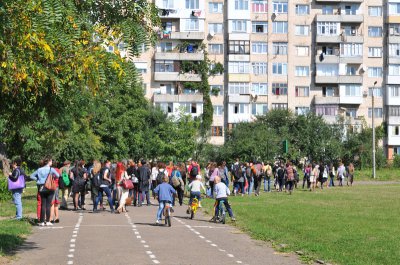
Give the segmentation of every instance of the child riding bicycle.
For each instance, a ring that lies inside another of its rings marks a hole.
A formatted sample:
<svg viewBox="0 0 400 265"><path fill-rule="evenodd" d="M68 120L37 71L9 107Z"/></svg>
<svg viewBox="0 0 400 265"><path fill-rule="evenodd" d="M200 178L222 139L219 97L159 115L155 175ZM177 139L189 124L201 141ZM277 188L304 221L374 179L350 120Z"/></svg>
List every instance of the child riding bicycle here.
<svg viewBox="0 0 400 265"><path fill-rule="evenodd" d="M228 187L222 182L221 183L221 179L218 175L215 179L216 186L215 184L214 189L214 195L216 199L214 206L215 208L214 216L212 220L215 221L217 220L219 209L219 205L220 201L223 201L225 207L228 212L229 216L230 216L232 221L236 221L235 217L234 217L232 209L228 201L228 195L230 195L230 191Z"/></svg>
<svg viewBox="0 0 400 265"><path fill-rule="evenodd" d="M173 197L176 193L176 190L169 184L169 180L168 176L164 176L162 179L162 183L157 186L154 190L154 191L157 196L159 203L159 207L157 213L157 217L156 224L159 224L161 219L162 219L162 212L166 203L171 203L173 199Z"/></svg>
<svg viewBox="0 0 400 265"><path fill-rule="evenodd" d="M187 214L189 214L191 205L194 198L197 198L199 202L199 206L197 207L201 208L201 203L200 205L201 199L201 191L202 189L205 193L206 191L206 190L202 182L201 181L202 178L201 175L197 175L196 178L197 179L193 181L189 184L188 189L190 192L190 197L188 205Z"/></svg>

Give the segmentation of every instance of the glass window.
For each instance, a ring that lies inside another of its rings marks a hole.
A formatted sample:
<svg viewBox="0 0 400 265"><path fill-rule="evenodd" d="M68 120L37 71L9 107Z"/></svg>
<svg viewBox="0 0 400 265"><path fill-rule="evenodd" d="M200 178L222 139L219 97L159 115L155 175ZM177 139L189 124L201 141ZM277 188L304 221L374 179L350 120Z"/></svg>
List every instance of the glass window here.
<svg viewBox="0 0 400 265"><path fill-rule="evenodd" d="M338 76L338 65L336 64L317 64L316 71L317 69L317 76Z"/></svg>
<svg viewBox="0 0 400 265"><path fill-rule="evenodd" d="M256 95L268 95L268 84L266 83L252 83L252 87L251 92Z"/></svg>
<svg viewBox="0 0 400 265"><path fill-rule="evenodd" d="M185 28L186 31L198 31L199 29L199 20L197 19L186 19Z"/></svg>
<svg viewBox="0 0 400 265"><path fill-rule="evenodd" d="M199 0L186 0L186 9L199 9Z"/></svg>
<svg viewBox="0 0 400 265"><path fill-rule="evenodd" d="M267 1L259 0L253 0L251 4L252 12L255 13L267 13L268 11L268 3Z"/></svg>
<svg viewBox="0 0 400 265"><path fill-rule="evenodd" d="M374 117L378 118L382 118L383 116L383 109L381 108L374 108ZM368 117L371 118L372 118L372 108L368 108Z"/></svg>
<svg viewBox="0 0 400 265"><path fill-rule="evenodd" d="M368 67L368 76L371 77L382 77L382 67ZM390 70L388 71L390 72ZM390 75L390 73L388 74Z"/></svg>
<svg viewBox="0 0 400 265"><path fill-rule="evenodd" d="M309 97L309 87L307 86L296 86L295 89L295 96L298 97Z"/></svg>
<svg viewBox="0 0 400 265"><path fill-rule="evenodd" d="M232 20L232 32L247 32L247 20Z"/></svg>
<svg viewBox="0 0 400 265"><path fill-rule="evenodd" d="M288 32L288 23L285 21L274 21L273 24L273 33L284 34Z"/></svg>
<svg viewBox="0 0 400 265"><path fill-rule="evenodd" d="M389 15L400 15L400 3L388 3L388 11Z"/></svg>
<svg viewBox="0 0 400 265"><path fill-rule="evenodd" d="M221 105L215 105L213 106L214 112L212 113L216 116L222 116L223 114L223 106Z"/></svg>
<svg viewBox="0 0 400 265"><path fill-rule="evenodd" d="M336 35L340 34L338 32L339 23L337 22L317 22L317 35L325 35L327 36Z"/></svg>
<svg viewBox="0 0 400 265"><path fill-rule="evenodd" d="M249 94L249 83L231 82L228 85L228 91L230 95L237 94Z"/></svg>
<svg viewBox="0 0 400 265"><path fill-rule="evenodd" d="M223 45L221 44L209 44L208 48L208 52L211 54L223 54Z"/></svg>
<svg viewBox="0 0 400 265"><path fill-rule="evenodd" d="M221 23L209 23L208 25L208 29L209 33L212 33L219 34L223 33L223 24Z"/></svg>
<svg viewBox="0 0 400 265"><path fill-rule="evenodd" d="M308 36L309 34L309 26L307 25L296 25L295 32L296 35L303 36Z"/></svg>
<svg viewBox="0 0 400 265"><path fill-rule="evenodd" d="M243 114L248 113L248 104L240 103L234 104L234 110L234 114Z"/></svg>
<svg viewBox="0 0 400 265"><path fill-rule="evenodd" d="M322 7L322 14L327 15L333 15L333 6L329 5L325 5L323 6Z"/></svg>
<svg viewBox="0 0 400 265"><path fill-rule="evenodd" d="M215 136L213 137L217 136L218 137L223 136L223 127L221 126L212 126L211 129L211 136Z"/></svg>
<svg viewBox="0 0 400 265"><path fill-rule="evenodd" d="M299 4L297 5L296 6L296 14L299 15L308 15L309 13L310 6L308 5L303 5Z"/></svg>
<svg viewBox="0 0 400 265"><path fill-rule="evenodd" d="M276 13L288 13L288 1L286 0L274 0L273 3L273 12Z"/></svg>
<svg viewBox="0 0 400 265"><path fill-rule="evenodd" d="M389 35L392 36L399 36L400 34L400 24L390 23L389 26Z"/></svg>
<svg viewBox="0 0 400 265"><path fill-rule="evenodd" d="M172 42L162 42L158 45L160 45L160 48L161 52L171 52L172 50Z"/></svg>
<svg viewBox="0 0 400 265"><path fill-rule="evenodd" d="M368 90L368 94L371 98L373 93L374 93L374 96L377 97L383 97L383 91L382 87L369 87Z"/></svg>
<svg viewBox="0 0 400 265"><path fill-rule="evenodd" d="M295 113L298 115L307 115L310 111L310 107L295 107Z"/></svg>
<svg viewBox="0 0 400 265"><path fill-rule="evenodd" d="M389 94L390 92L390 97L400 97L400 86L388 86Z"/></svg>
<svg viewBox="0 0 400 265"><path fill-rule="evenodd" d="M273 63L273 67L272 71L273 75L287 75L287 63Z"/></svg>
<svg viewBox="0 0 400 265"><path fill-rule="evenodd" d="M368 57L380 57L378 58L382 57L382 47L368 47Z"/></svg>
<svg viewBox="0 0 400 265"><path fill-rule="evenodd" d="M155 72L174 72L174 62L172 61L166 61L158 60L156 61L155 62Z"/></svg>
<svg viewBox="0 0 400 265"><path fill-rule="evenodd" d="M253 42L252 45L252 53L255 54L253 53L260 54L267 54L268 52L268 43L266 42Z"/></svg>
<svg viewBox="0 0 400 265"><path fill-rule="evenodd" d="M172 113L173 111L173 103L156 103L156 107L158 107L165 113Z"/></svg>
<svg viewBox="0 0 400 265"><path fill-rule="evenodd" d="M246 74L250 73L249 62L241 61L232 61L228 63L229 74L230 73L242 74Z"/></svg>
<svg viewBox="0 0 400 265"><path fill-rule="evenodd" d="M337 88L333 87L324 87L322 88L323 92L323 96L328 97L335 97L337 93L336 94Z"/></svg>
<svg viewBox="0 0 400 265"><path fill-rule="evenodd" d="M398 43L389 43L389 56L392 57L400 57L400 44Z"/></svg>
<svg viewBox="0 0 400 265"><path fill-rule="evenodd" d="M309 66L296 66L295 69L295 74L296 76L300 76L304 77L309 76Z"/></svg>
<svg viewBox="0 0 400 265"><path fill-rule="evenodd" d="M174 7L174 0L163 0L162 3L162 8L167 9L175 8Z"/></svg>
<svg viewBox="0 0 400 265"><path fill-rule="evenodd" d="M224 94L223 86L221 85L210 85L210 95L215 95L217 92L218 90L218 95L223 96Z"/></svg>
<svg viewBox="0 0 400 265"><path fill-rule="evenodd" d="M340 46L340 51L342 56L352 57L361 56L362 56L363 48L363 44L359 43L341 43Z"/></svg>
<svg viewBox="0 0 400 265"><path fill-rule="evenodd" d="M285 83L273 83L272 86L272 94L275 95L287 95L287 84Z"/></svg>
<svg viewBox="0 0 400 265"><path fill-rule="evenodd" d="M394 117L400 117L400 106L389 106L388 110L389 112L389 116Z"/></svg>
<svg viewBox="0 0 400 265"><path fill-rule="evenodd" d="M287 55L288 43L286 42L274 42L273 45L273 54L276 55Z"/></svg>
<svg viewBox="0 0 400 265"><path fill-rule="evenodd" d="M268 31L268 24L267 22L255 21L253 22L252 23L252 33L267 33Z"/></svg>
<svg viewBox="0 0 400 265"><path fill-rule="evenodd" d="M268 73L267 70L267 63L259 62L253 62L252 65L253 70L253 74L258 75L266 75Z"/></svg>
<svg viewBox="0 0 400 265"><path fill-rule="evenodd" d="M347 84L349 85L345 85L345 96L359 96L357 97L361 96L361 86L359 85L353 85Z"/></svg>
<svg viewBox="0 0 400 265"><path fill-rule="evenodd" d="M272 103L272 109L280 109L284 110L288 109L288 107L286 103Z"/></svg>
<svg viewBox="0 0 400 265"><path fill-rule="evenodd" d="M371 37L381 37L382 35L382 27L369 26L368 29L368 36Z"/></svg>
<svg viewBox="0 0 400 265"><path fill-rule="evenodd" d="M210 2L209 5L209 13L222 13L223 11L223 3L215 2Z"/></svg>
<svg viewBox="0 0 400 265"><path fill-rule="evenodd" d="M229 54L250 54L250 42L248 41L230 40L229 43Z"/></svg>
<svg viewBox="0 0 400 265"><path fill-rule="evenodd" d="M235 0L235 10L248 10L249 8L249 0Z"/></svg>
<svg viewBox="0 0 400 265"><path fill-rule="evenodd" d="M296 52L297 56L309 56L309 47L307 46L296 46Z"/></svg>
<svg viewBox="0 0 400 265"><path fill-rule="evenodd" d="M382 7L380 6L369 6L368 8L369 16L382 16Z"/></svg>
<svg viewBox="0 0 400 265"><path fill-rule="evenodd" d="M400 76L400 64L389 64L389 70L388 72L389 76ZM382 72L382 68L380 68L381 70Z"/></svg>
<svg viewBox="0 0 400 265"><path fill-rule="evenodd" d="M209 72L213 71L215 69L216 65L216 63L210 63L209 66ZM217 76L219 75L222 75L223 73L223 71L214 73L213 74Z"/></svg>
<svg viewBox="0 0 400 265"><path fill-rule="evenodd" d="M268 111L268 105L266 104L252 104L252 115L265 115Z"/></svg>

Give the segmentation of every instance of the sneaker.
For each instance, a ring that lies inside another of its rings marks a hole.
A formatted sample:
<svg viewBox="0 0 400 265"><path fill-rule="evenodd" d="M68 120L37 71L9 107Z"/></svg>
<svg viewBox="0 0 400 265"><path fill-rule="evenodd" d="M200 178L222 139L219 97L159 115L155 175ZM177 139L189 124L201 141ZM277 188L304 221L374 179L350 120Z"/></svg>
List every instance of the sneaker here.
<svg viewBox="0 0 400 265"><path fill-rule="evenodd" d="M156 224L160 224L160 220L157 219L156 222Z"/></svg>
<svg viewBox="0 0 400 265"><path fill-rule="evenodd" d="M174 213L174 210L171 206L170 211L172 213Z"/></svg>
<svg viewBox="0 0 400 265"><path fill-rule="evenodd" d="M53 226L53 223L49 222L46 222L45 225L48 226Z"/></svg>
<svg viewBox="0 0 400 265"><path fill-rule="evenodd" d="M42 222L37 225L41 226L45 226L45 224L46 223Z"/></svg>
<svg viewBox="0 0 400 265"><path fill-rule="evenodd" d="M233 217L231 219L233 222L237 220L235 219L237 218Z"/></svg>
<svg viewBox="0 0 400 265"><path fill-rule="evenodd" d="M188 214L190 214L190 210L188 208L186 212Z"/></svg>
<svg viewBox="0 0 400 265"><path fill-rule="evenodd" d="M60 221L61 220L58 219L54 220L54 223L59 223Z"/></svg>

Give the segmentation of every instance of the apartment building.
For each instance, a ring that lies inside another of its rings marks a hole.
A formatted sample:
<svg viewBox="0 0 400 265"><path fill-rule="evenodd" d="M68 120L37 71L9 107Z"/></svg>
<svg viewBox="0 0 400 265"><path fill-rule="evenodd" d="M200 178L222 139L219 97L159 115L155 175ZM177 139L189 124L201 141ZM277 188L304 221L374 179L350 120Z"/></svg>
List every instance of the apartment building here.
<svg viewBox="0 0 400 265"><path fill-rule="evenodd" d="M202 81L199 73L184 71L186 62L197 62L203 60L205 50L211 63L223 63L224 74L209 77L210 95L214 110L214 119L210 132L210 144L224 144L224 130L234 127L238 122L250 122L272 109L292 109L298 116L311 111L323 116L326 121L334 124L341 116L350 127L357 130L365 120L370 125L372 118L372 95L375 103L374 112L375 124L380 125L384 120L388 126L388 134L384 144L389 157L400 152L400 0L190 0L153 0L160 10L162 25L160 40L155 49L148 50L139 58L134 59L136 66L142 73L146 96L171 116L183 111L196 117L201 115L203 110L203 95L188 85Z"/></svg>

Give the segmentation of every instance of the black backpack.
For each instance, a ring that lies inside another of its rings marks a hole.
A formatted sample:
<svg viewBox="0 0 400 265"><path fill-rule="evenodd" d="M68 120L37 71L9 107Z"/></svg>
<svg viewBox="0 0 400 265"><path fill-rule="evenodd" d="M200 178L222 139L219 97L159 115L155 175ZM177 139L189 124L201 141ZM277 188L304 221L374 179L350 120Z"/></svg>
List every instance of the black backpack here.
<svg viewBox="0 0 400 265"><path fill-rule="evenodd" d="M109 168L105 167L101 168L99 176L99 179L101 184L108 185L108 186L112 184L108 181L104 179L104 175L106 170L108 170L110 175L110 172Z"/></svg>
<svg viewBox="0 0 400 265"><path fill-rule="evenodd" d="M100 173L95 174L95 176L92 172L91 174L92 176L91 180L93 188L94 187L99 188L102 183L102 182L100 178Z"/></svg>
<svg viewBox="0 0 400 265"><path fill-rule="evenodd" d="M241 177L241 169L239 165L234 165L233 168L232 172L235 180L239 180Z"/></svg>
<svg viewBox="0 0 400 265"><path fill-rule="evenodd" d="M161 184L162 183L162 179L165 175L165 170L163 171L159 171L159 173L157 175L156 180L157 184Z"/></svg>
<svg viewBox="0 0 400 265"><path fill-rule="evenodd" d="M196 165L197 166L192 166L190 173L191 176L193 177L197 176L199 172L198 171L198 166Z"/></svg>

